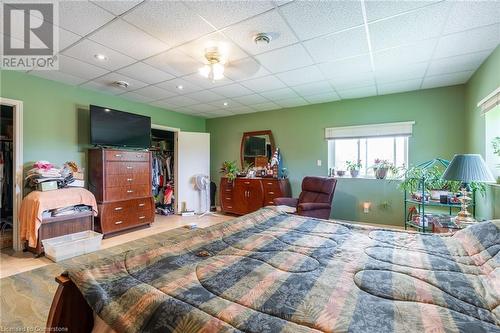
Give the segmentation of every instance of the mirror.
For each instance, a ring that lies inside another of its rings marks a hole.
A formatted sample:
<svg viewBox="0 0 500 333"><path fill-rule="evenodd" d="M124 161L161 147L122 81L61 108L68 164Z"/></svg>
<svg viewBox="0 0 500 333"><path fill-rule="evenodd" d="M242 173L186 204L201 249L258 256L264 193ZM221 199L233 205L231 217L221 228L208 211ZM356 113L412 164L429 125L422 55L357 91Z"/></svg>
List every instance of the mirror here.
<svg viewBox="0 0 500 333"><path fill-rule="evenodd" d="M245 132L242 137L240 154L241 158L241 164L242 168L251 163L253 167L265 167L270 161L275 149L274 139L271 130L262 130L264 131Z"/></svg>

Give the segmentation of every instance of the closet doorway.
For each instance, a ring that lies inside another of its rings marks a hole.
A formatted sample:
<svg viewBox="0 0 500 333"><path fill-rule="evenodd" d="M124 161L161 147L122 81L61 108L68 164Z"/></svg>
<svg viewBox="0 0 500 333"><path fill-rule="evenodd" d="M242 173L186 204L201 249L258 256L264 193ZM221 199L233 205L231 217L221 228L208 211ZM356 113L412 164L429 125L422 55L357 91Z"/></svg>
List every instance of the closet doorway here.
<svg viewBox="0 0 500 333"><path fill-rule="evenodd" d="M18 213L22 198L23 165L22 156L22 105L22 101L0 98L0 220L1 248L12 248L17 251L22 249L21 245L18 218Z"/></svg>
<svg viewBox="0 0 500 333"><path fill-rule="evenodd" d="M155 210L156 214L166 216L177 214L177 177L177 160L178 156L177 149L177 142L179 129L153 124L151 131L151 150L153 159L152 166L152 188L155 205Z"/></svg>

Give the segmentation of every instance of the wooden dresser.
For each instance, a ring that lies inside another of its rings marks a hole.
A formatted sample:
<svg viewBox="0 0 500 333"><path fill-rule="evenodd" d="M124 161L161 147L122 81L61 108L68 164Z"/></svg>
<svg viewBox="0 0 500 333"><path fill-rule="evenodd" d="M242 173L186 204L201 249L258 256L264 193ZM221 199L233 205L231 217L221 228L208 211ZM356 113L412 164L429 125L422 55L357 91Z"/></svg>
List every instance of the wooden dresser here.
<svg viewBox="0 0 500 333"><path fill-rule="evenodd" d="M229 182L227 178L222 178L221 180L219 197L220 195L221 208L223 212L242 215L255 211L265 206L274 205L273 199L280 197L291 197L291 191L288 179L258 178L236 178L233 182Z"/></svg>
<svg viewBox="0 0 500 333"><path fill-rule="evenodd" d="M113 233L136 227L151 224L154 220L154 202L151 187L151 153L144 151L133 151L109 149L90 149L89 154L89 190L95 195L98 206L99 213L96 219L96 229L106 236Z"/></svg>

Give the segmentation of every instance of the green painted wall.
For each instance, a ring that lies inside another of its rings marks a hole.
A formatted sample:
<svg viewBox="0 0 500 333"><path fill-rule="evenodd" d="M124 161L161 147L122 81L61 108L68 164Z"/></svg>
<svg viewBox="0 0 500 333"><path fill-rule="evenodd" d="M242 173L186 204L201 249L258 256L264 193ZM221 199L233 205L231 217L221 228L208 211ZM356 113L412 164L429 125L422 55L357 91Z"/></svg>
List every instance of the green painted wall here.
<svg viewBox="0 0 500 333"><path fill-rule="evenodd" d="M282 150L285 165L289 171L293 195L299 195L301 179L307 175L327 175L327 143L324 139L324 128L329 127L416 120L413 137L409 141L409 160L412 165L437 157L450 159L454 154L465 150L465 138L461 133L465 131L464 102L464 86L457 86L327 103L287 109L211 119L207 120L207 129L211 134L211 161L212 179L217 181L221 178L217 171L224 160L238 160L242 132L269 129L273 131L276 143ZM403 225L402 193L397 190L396 183L385 180L359 179L346 179L340 179L335 196L333 214L333 218L397 225ZM373 209L368 215L362 212L361 203L366 200L372 202ZM322 166L318 167L315 162L322 159Z"/></svg>
<svg viewBox="0 0 500 333"><path fill-rule="evenodd" d="M465 102L467 131L466 142L467 151L471 153L478 153L484 156L486 147L485 132L485 117L480 115L480 112L476 104L493 91L500 86L500 45L488 58L473 75L465 87ZM486 198L482 200L478 203L478 216L484 218L500 218L500 185L492 185L488 187ZM500 129L500 122L498 126Z"/></svg>
<svg viewBox="0 0 500 333"><path fill-rule="evenodd" d="M26 166L31 165L33 161L44 159L59 164L72 160L85 165L86 148L89 142L89 104L99 105L152 117L152 123L180 128L187 131L205 131L205 119L182 114L140 103L130 101L119 97L80 88L40 78L19 72L11 71L0 71L0 96L23 101L24 115L24 134L23 138L24 160Z"/></svg>

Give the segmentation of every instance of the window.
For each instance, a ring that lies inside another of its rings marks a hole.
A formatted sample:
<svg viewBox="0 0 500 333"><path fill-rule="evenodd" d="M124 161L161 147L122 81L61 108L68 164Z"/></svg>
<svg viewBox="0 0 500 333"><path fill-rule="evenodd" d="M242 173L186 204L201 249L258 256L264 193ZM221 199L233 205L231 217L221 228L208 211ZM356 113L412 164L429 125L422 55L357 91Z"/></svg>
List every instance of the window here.
<svg viewBox="0 0 500 333"><path fill-rule="evenodd" d="M329 168L333 168L336 170L346 170L346 162L349 161L353 162L360 161L362 165L359 175L369 176L373 176L374 172L372 168L376 159L386 160L398 167L400 167L408 165L408 137L411 136L414 122L401 122L397 123L328 128L325 131L325 136L328 141L328 160Z"/></svg>
<svg viewBox="0 0 500 333"><path fill-rule="evenodd" d="M485 119L485 159L487 164L495 177L500 177L500 103L500 86L498 88L479 102L477 106L481 109L481 112Z"/></svg>
<svg viewBox="0 0 500 333"><path fill-rule="evenodd" d="M346 161L360 161L362 165L360 175L370 176L374 175L373 169L369 168L374 164L376 158L387 160L396 166L400 167L408 165L408 137L372 137L374 138L343 139L329 140L329 168L333 168L336 170L346 170Z"/></svg>

